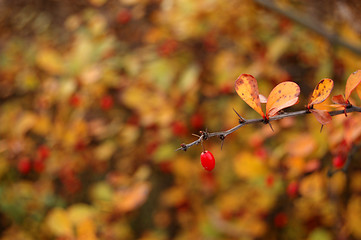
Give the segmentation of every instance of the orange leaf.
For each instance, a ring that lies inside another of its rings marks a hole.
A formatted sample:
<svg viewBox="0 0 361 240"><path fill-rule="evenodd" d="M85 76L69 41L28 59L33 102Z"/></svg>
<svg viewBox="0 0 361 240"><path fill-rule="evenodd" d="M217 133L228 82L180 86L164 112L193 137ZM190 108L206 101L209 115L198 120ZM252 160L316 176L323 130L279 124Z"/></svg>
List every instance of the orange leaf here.
<svg viewBox="0 0 361 240"><path fill-rule="evenodd" d="M327 111L323 110L315 109L311 109L313 110L310 110L317 120L318 121L323 125L325 125L330 122L332 121L332 117L331 116Z"/></svg>
<svg viewBox="0 0 361 240"><path fill-rule="evenodd" d="M351 93L359 84L361 81L361 70L357 70L351 74L347 80L345 91L345 97L346 101L348 100Z"/></svg>
<svg viewBox="0 0 361 240"><path fill-rule="evenodd" d="M246 103L263 117L264 117L264 114L262 110L259 95L259 93L257 81L252 75L246 74L241 74L237 79L235 82L235 89L237 93Z"/></svg>
<svg viewBox="0 0 361 240"><path fill-rule="evenodd" d="M97 239L96 232L96 227L94 221L91 219L87 219L83 221L76 226L77 234L77 240L95 240Z"/></svg>
<svg viewBox="0 0 361 240"><path fill-rule="evenodd" d="M361 99L361 85L360 83L356 89L356 91L360 99Z"/></svg>
<svg viewBox="0 0 361 240"><path fill-rule="evenodd" d="M343 105L347 105L347 101L345 99L342 95L337 95L332 97L332 101L333 103Z"/></svg>
<svg viewBox="0 0 361 240"><path fill-rule="evenodd" d="M297 103L298 101L298 97L300 93L300 89L298 85L296 83L287 81L279 84L272 90L268 98L266 106L266 115L267 117L271 117L277 114L278 111L285 108L293 105Z"/></svg>
<svg viewBox="0 0 361 240"><path fill-rule="evenodd" d="M147 199L150 192L151 186L149 183L145 182L140 182L131 187L127 189L122 189L117 192L114 197L114 198L117 203L117 209L121 212L129 212L141 206Z"/></svg>
<svg viewBox="0 0 361 240"><path fill-rule="evenodd" d="M321 103L326 100L326 99L330 94L333 88L334 82L333 84L333 80L326 78L320 81L315 88L312 94L310 101L308 105L308 108L311 108L313 105Z"/></svg>

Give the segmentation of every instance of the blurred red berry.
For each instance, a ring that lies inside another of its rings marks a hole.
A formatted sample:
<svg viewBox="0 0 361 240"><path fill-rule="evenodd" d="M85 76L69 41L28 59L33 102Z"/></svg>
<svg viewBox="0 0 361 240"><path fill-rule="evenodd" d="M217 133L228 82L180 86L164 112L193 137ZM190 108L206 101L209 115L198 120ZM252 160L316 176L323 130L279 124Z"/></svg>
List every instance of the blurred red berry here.
<svg viewBox="0 0 361 240"><path fill-rule="evenodd" d="M217 182L213 174L211 174L208 172L206 172L202 171L200 176L202 184L202 188L207 191L210 192L212 192L216 191L217 187Z"/></svg>
<svg viewBox="0 0 361 240"><path fill-rule="evenodd" d="M282 212L279 213L275 216L274 221L275 226L281 228L285 226L288 222L288 218L286 214Z"/></svg>
<svg viewBox="0 0 361 240"><path fill-rule="evenodd" d="M265 180L267 187L272 187L274 184L275 179L273 175L271 175L271 174L267 176Z"/></svg>
<svg viewBox="0 0 361 240"><path fill-rule="evenodd" d="M195 113L191 118L191 125L194 129L198 130L202 128L204 124L204 120L203 115L199 113Z"/></svg>
<svg viewBox="0 0 361 240"><path fill-rule="evenodd" d="M187 128L185 124L184 123L180 121L177 121L172 124L172 131L174 135L178 136L182 136L186 135L187 131Z"/></svg>
<svg viewBox="0 0 361 240"><path fill-rule="evenodd" d="M112 108L114 103L113 98L109 95L105 95L107 96L103 96L101 99L101 108L104 110L108 110Z"/></svg>
<svg viewBox="0 0 361 240"><path fill-rule="evenodd" d="M216 37L216 33L212 32L209 33L204 36L203 41L203 45L204 49L208 52L215 52L218 48L218 43Z"/></svg>
<svg viewBox="0 0 361 240"><path fill-rule="evenodd" d="M70 105L74 107L79 107L81 103L81 99L79 95L77 94L75 94L71 96L69 100Z"/></svg>
<svg viewBox="0 0 361 240"><path fill-rule="evenodd" d="M261 147L261 144L262 146L264 140L263 137L258 134L256 134L252 136L249 141L250 146L256 148Z"/></svg>
<svg viewBox="0 0 361 240"><path fill-rule="evenodd" d="M286 18L282 18L279 24L281 32L285 32L289 30L292 26L292 22L288 19Z"/></svg>
<svg viewBox="0 0 361 240"><path fill-rule="evenodd" d="M207 151L202 152L200 157L201 159L201 163L204 169L208 171L210 171L214 169L215 165L215 159L211 152Z"/></svg>
<svg viewBox="0 0 361 240"><path fill-rule="evenodd" d="M78 140L74 146L74 149L77 151L81 151L85 149L86 148L86 144L84 140Z"/></svg>
<svg viewBox="0 0 361 240"><path fill-rule="evenodd" d="M117 22L121 24L126 24L132 19L132 15L130 11L131 10L125 9L123 9L119 11L117 17Z"/></svg>
<svg viewBox="0 0 361 240"><path fill-rule="evenodd" d="M172 162L170 161L165 161L160 163L159 164L159 169L164 173L172 173Z"/></svg>
<svg viewBox="0 0 361 240"><path fill-rule="evenodd" d="M18 171L22 174L26 174L30 172L31 168L31 162L29 158L25 157L23 158L21 158L18 163L17 166Z"/></svg>
<svg viewBox="0 0 361 240"><path fill-rule="evenodd" d="M33 163L33 169L36 171L34 172L41 173L44 171L45 167L45 163L44 159L35 159Z"/></svg>
<svg viewBox="0 0 361 240"><path fill-rule="evenodd" d="M221 94L228 94L233 93L233 86L230 84L223 84L225 85L221 86L220 91Z"/></svg>
<svg viewBox="0 0 361 240"><path fill-rule="evenodd" d="M168 40L167 40L160 45L158 49L158 54L163 57L167 57L171 55L171 54L175 52L178 47L178 42L176 40L170 39Z"/></svg>
<svg viewBox="0 0 361 240"><path fill-rule="evenodd" d="M343 167L345 163L346 159L340 155L338 155L334 157L332 161L333 166L337 169L339 169Z"/></svg>
<svg viewBox="0 0 361 240"><path fill-rule="evenodd" d="M146 152L148 155L152 155L157 149L159 145L159 143L155 141L152 142L148 144L147 144L146 148Z"/></svg>
<svg viewBox="0 0 361 240"><path fill-rule="evenodd" d="M48 158L50 154L50 152L49 148L45 145L42 145L38 147L37 152L37 156L38 158L43 160Z"/></svg>
<svg viewBox="0 0 361 240"><path fill-rule="evenodd" d="M299 183L297 181L293 181L289 183L286 190L287 194L290 198L294 198L297 197L299 189Z"/></svg>
<svg viewBox="0 0 361 240"><path fill-rule="evenodd" d="M140 119L138 115L134 114L132 115L128 118L126 123L130 125L135 126L139 125L140 121Z"/></svg>
<svg viewBox="0 0 361 240"><path fill-rule="evenodd" d="M262 146L258 147L255 151L255 155L261 159L264 160L267 158L268 154L267 155L267 150Z"/></svg>

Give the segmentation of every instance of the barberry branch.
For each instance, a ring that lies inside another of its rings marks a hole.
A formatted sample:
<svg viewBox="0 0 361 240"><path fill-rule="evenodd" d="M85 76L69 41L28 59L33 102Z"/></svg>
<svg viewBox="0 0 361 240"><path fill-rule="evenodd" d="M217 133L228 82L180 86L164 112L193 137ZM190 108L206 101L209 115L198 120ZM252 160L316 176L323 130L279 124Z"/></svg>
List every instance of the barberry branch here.
<svg viewBox="0 0 361 240"><path fill-rule="evenodd" d="M192 146L197 145L203 141L207 140L212 137L219 137L223 141L226 136L236 131L242 127L249 124L262 123L267 124L272 121L276 121L285 118L290 117L294 117L311 113L308 109L299 111L291 112L285 112L270 118L266 120L263 118L255 119L251 119L247 120L243 118L237 113L239 120L239 124L228 130L224 131L215 132L201 131L198 139L188 144L181 144L180 148L176 149L176 151L181 150L185 151ZM340 115L353 112L361 112L361 107L358 107L350 105L348 107L342 110L336 110L327 112L332 116Z"/></svg>

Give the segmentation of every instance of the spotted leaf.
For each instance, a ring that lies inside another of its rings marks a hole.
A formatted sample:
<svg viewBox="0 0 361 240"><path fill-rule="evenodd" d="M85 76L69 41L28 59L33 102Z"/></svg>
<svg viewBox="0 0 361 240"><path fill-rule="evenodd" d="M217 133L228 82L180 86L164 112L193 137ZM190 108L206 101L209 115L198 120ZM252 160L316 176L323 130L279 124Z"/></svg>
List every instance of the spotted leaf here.
<svg viewBox="0 0 361 240"><path fill-rule="evenodd" d="M308 108L310 108L314 105L319 104L326 100L326 99L330 94L333 88L334 82L333 84L333 80L326 78L324 79L323 79L318 83L313 92L310 100L308 104Z"/></svg>
<svg viewBox="0 0 361 240"><path fill-rule="evenodd" d="M277 114L277 112L285 108L293 105L297 103L298 101L298 97L300 93L300 89L298 85L296 83L287 81L279 84L272 90L268 98L266 106L266 117L271 117Z"/></svg>
<svg viewBox="0 0 361 240"><path fill-rule="evenodd" d="M263 117L264 117L264 114L261 107L261 102L260 102L258 86L257 81L252 75L246 74L241 74L237 79L235 82L235 89L237 93L246 103Z"/></svg>

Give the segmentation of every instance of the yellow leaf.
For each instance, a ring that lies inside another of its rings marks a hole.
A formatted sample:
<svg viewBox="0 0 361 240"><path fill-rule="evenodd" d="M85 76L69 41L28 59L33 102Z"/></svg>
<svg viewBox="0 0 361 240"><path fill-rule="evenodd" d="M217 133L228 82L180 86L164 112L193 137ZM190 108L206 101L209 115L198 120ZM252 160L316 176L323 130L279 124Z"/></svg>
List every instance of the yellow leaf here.
<svg viewBox="0 0 361 240"><path fill-rule="evenodd" d="M268 51L266 57L272 62L274 62L278 60L280 56L284 53L289 45L290 41L290 37L286 35L281 35L273 40L269 45L268 47Z"/></svg>
<svg viewBox="0 0 361 240"><path fill-rule="evenodd" d="M259 96L259 91L257 81L252 75L246 74L241 74L237 79L235 82L235 89L237 93L246 103L263 117L264 117L264 114L261 107L261 104Z"/></svg>
<svg viewBox="0 0 361 240"><path fill-rule="evenodd" d="M303 196L311 199L315 201L320 201L325 195L325 186L323 173L314 173L304 178L300 183L300 192Z"/></svg>
<svg viewBox="0 0 361 240"><path fill-rule="evenodd" d="M356 238L360 239L361 237L361 230L360 225L361 227L361 197L359 196L354 196L349 200L347 208L347 215L345 218L346 222L347 221L346 225L348 229Z"/></svg>
<svg viewBox="0 0 361 240"><path fill-rule="evenodd" d="M285 161L285 165L287 166L288 170L287 176L290 178L293 178L299 176L304 173L305 164L305 160L301 157L296 156L288 158Z"/></svg>
<svg viewBox="0 0 361 240"><path fill-rule="evenodd" d="M95 157L99 160L104 161L109 160L111 156L112 156L116 149L116 144L112 141L108 140L99 146L95 149Z"/></svg>
<svg viewBox="0 0 361 240"><path fill-rule="evenodd" d="M41 68L51 74L61 74L63 71L62 59L59 53L53 49L47 48L42 48L38 53L36 57L36 61L40 68Z"/></svg>
<svg viewBox="0 0 361 240"><path fill-rule="evenodd" d="M37 121L37 116L34 114L30 112L26 112L21 116L15 124L14 129L14 133L17 135L23 135L35 125Z"/></svg>
<svg viewBox="0 0 361 240"><path fill-rule="evenodd" d="M239 154L234 158L234 163L235 171L238 176L242 178L249 179L258 178L256 177L264 176L267 172L267 168L266 168L264 163L257 157L248 152L243 152Z"/></svg>
<svg viewBox="0 0 361 240"><path fill-rule="evenodd" d="M96 228L94 223L93 220L89 219L87 219L78 224L76 229L77 231L77 240L94 240L98 239L96 235Z"/></svg>
<svg viewBox="0 0 361 240"><path fill-rule="evenodd" d="M357 172L353 173L350 177L351 182L350 187L351 185L352 192L361 192L361 174L360 172Z"/></svg>
<svg viewBox="0 0 361 240"><path fill-rule="evenodd" d="M51 126L52 125L50 121L50 117L46 115L40 115L35 123L34 128L34 132L40 135L45 135L49 133Z"/></svg>
<svg viewBox="0 0 361 240"><path fill-rule="evenodd" d="M85 204L74 204L68 208L68 212L69 220L75 225L76 225L84 221L93 217L95 213L94 209L89 205Z"/></svg>
<svg viewBox="0 0 361 240"><path fill-rule="evenodd" d="M330 94L333 88L334 82L333 84L333 80L326 78L324 79L323 79L318 83L313 92L311 98L309 102L308 107L309 108L316 104L322 103Z"/></svg>
<svg viewBox="0 0 361 240"><path fill-rule="evenodd" d="M92 204L93 205L98 209L106 211L110 211L111 207L111 201L113 197L113 190L110 186L110 185L105 182L98 182L98 183L92 186L90 193Z"/></svg>
<svg viewBox="0 0 361 240"><path fill-rule="evenodd" d="M46 224L49 229L54 235L59 236L65 236L69 237L73 236L72 224L67 213L64 209L60 208L55 208L51 210L46 219Z"/></svg>
<svg viewBox="0 0 361 240"><path fill-rule="evenodd" d="M169 189L163 192L162 195L161 200L164 205L170 207L175 207L185 202L187 198L186 196L186 192L184 188L178 186L174 186Z"/></svg>

